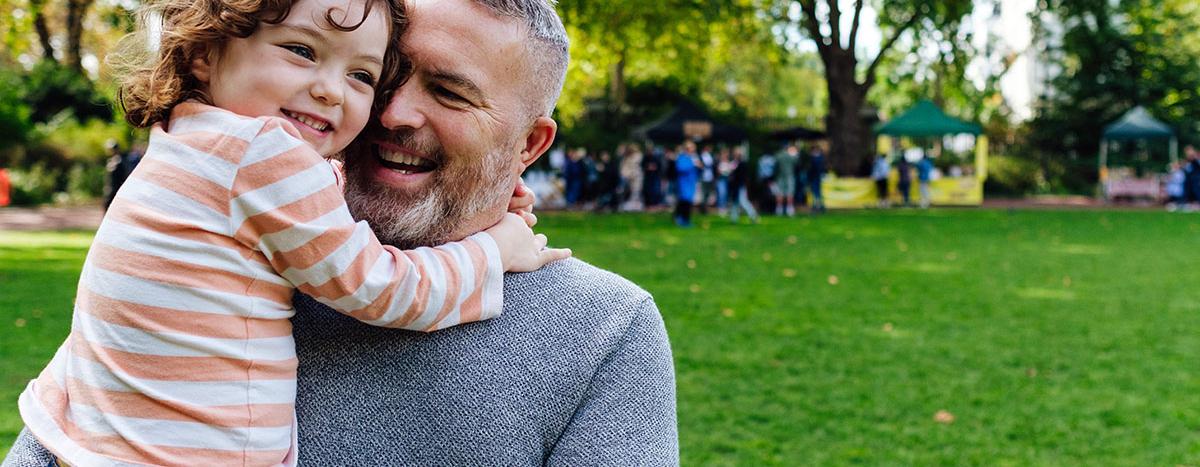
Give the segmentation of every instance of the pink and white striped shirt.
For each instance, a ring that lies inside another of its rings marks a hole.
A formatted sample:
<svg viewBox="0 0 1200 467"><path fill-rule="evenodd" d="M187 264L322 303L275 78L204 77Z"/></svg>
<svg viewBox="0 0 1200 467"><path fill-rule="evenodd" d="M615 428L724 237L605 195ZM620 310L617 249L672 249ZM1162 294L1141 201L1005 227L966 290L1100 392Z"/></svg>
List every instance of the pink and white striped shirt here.
<svg viewBox="0 0 1200 467"><path fill-rule="evenodd" d="M193 101L175 107L168 128L154 127L146 156L120 191L96 235L80 277L70 335L41 375L19 397L20 413L31 432L58 457L71 465L291 465L296 457L294 411L297 360L291 331L292 297L296 289L359 320L374 325L428 331L493 317L501 313L502 269L497 245L486 232L440 247L403 251L381 244L365 222L354 222L346 206L335 169L301 140L296 128L280 118L248 118Z"/></svg>

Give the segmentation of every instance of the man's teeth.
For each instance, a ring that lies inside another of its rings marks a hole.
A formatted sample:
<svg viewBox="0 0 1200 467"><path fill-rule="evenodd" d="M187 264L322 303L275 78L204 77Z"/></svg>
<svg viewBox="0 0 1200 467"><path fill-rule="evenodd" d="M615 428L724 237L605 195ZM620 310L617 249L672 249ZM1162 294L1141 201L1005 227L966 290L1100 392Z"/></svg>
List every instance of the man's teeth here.
<svg viewBox="0 0 1200 467"><path fill-rule="evenodd" d="M423 159L418 157L398 152L385 152L387 151L381 153L381 158L388 162L419 167L426 166L427 162Z"/></svg>
<svg viewBox="0 0 1200 467"><path fill-rule="evenodd" d="M319 131L325 131L329 127L328 123L308 117L308 116L285 111L284 113L290 117L295 119Z"/></svg>

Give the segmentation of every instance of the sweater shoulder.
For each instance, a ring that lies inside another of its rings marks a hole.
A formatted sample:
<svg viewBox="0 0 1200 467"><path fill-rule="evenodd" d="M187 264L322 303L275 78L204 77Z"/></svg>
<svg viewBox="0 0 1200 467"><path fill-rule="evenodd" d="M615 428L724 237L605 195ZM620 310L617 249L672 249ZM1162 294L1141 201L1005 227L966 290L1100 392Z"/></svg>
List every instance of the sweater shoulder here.
<svg viewBox="0 0 1200 467"><path fill-rule="evenodd" d="M546 320L543 326L551 328L561 325L584 334L598 331L604 334L623 335L637 316L648 313L659 319L658 310L650 294L632 282L616 274L574 258L552 263L535 272L506 275L504 294L505 315L517 315L524 318Z"/></svg>

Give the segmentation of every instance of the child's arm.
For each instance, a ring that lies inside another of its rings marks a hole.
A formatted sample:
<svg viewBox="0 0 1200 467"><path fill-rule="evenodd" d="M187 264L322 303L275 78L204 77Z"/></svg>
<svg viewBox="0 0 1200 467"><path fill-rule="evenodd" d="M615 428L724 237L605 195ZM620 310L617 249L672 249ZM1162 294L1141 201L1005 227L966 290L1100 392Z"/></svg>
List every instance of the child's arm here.
<svg viewBox="0 0 1200 467"><path fill-rule="evenodd" d="M528 267L534 260L557 258L555 254L540 255L539 239L520 221L523 231L509 227L474 235L464 240L436 247L404 251L381 244L365 222L355 222L350 215L332 169L310 147L300 141L292 125L270 119L250 143L231 192L230 216L235 237L241 242L263 253L272 269L303 292L344 313L372 325L428 331L493 317L501 313L503 271L516 266Z"/></svg>

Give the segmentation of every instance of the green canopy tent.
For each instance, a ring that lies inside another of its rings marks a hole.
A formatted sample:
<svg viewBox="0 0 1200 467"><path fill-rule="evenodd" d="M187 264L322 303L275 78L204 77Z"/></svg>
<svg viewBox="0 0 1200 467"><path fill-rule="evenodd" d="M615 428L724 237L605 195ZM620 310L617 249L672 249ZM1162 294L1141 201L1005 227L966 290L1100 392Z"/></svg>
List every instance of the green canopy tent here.
<svg viewBox="0 0 1200 467"><path fill-rule="evenodd" d="M1110 143L1118 141L1153 140L1167 139L1169 143L1169 155L1171 163L1177 162L1178 141L1173 130L1166 124L1156 119L1142 106L1137 106L1126 113L1115 122L1105 127L1100 145L1099 167L1101 184L1107 180L1108 150Z"/></svg>
<svg viewBox="0 0 1200 467"><path fill-rule="evenodd" d="M953 118L947 115L930 100L921 100L912 108L888 122L882 123L875 127L876 132L881 135L917 137L934 137L948 135L966 134L979 135L983 133L980 126Z"/></svg>
<svg viewBox="0 0 1200 467"><path fill-rule="evenodd" d="M912 137L939 137L949 135L968 134L976 136L976 175L981 180L986 179L987 169L987 141L979 125L963 121L947 115L933 102L924 99L917 102L914 107L887 122L876 125L874 129L880 135L899 137L903 136Z"/></svg>

